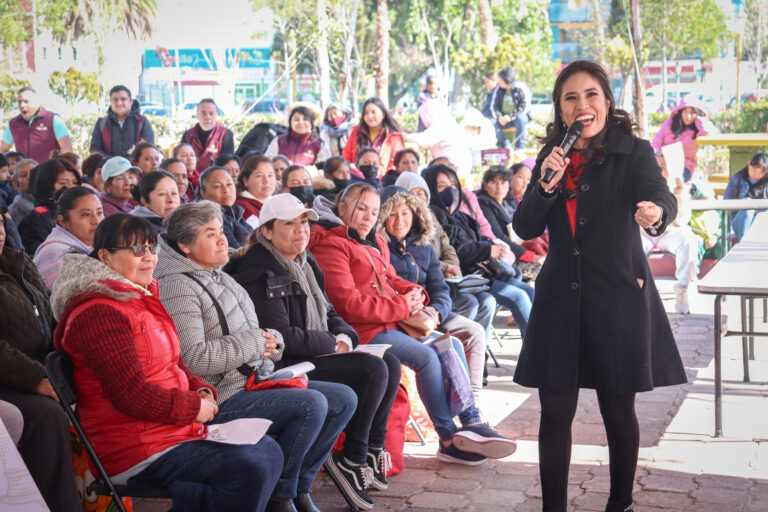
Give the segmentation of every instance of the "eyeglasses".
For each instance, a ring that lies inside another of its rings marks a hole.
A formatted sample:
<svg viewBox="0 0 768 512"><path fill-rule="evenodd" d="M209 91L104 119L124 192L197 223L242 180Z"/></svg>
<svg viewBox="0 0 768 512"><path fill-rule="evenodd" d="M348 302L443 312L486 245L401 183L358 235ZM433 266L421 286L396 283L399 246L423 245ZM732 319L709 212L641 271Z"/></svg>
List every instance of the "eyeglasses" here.
<svg viewBox="0 0 768 512"><path fill-rule="evenodd" d="M107 249L111 251L122 250L132 250L135 257L143 257L146 253L147 250L149 250L150 254L155 255L157 254L157 245L133 245L135 246L116 247Z"/></svg>

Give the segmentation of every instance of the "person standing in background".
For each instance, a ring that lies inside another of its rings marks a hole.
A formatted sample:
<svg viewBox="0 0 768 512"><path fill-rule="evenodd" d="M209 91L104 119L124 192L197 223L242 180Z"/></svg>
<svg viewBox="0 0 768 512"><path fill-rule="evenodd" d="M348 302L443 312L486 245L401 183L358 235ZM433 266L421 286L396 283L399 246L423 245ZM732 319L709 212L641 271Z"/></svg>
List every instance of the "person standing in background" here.
<svg viewBox="0 0 768 512"><path fill-rule="evenodd" d="M197 117L198 123L183 134L181 142L191 144L197 158L197 175L213 164L214 159L220 154L227 153L234 153L234 139L231 130L217 121L218 117L218 108L213 99L205 98L198 103L197 110ZM190 176L190 181L197 187L197 179L192 174L192 170L188 169Z"/></svg>
<svg viewBox="0 0 768 512"><path fill-rule="evenodd" d="M138 101L132 98L130 90L122 85L116 85L110 91L110 105L106 116L99 118L94 127L90 144L90 151L100 153L107 156L119 156L128 157L136 143L143 141L154 144L155 137L150 123L140 112L140 106Z"/></svg>
<svg viewBox="0 0 768 512"><path fill-rule="evenodd" d="M19 115L10 120L0 143L0 153L6 152L13 146L21 153L38 162L44 162L50 158L51 151L71 152L72 148L69 130L60 116L43 108L37 92L32 87L22 87L18 93L18 101Z"/></svg>
<svg viewBox="0 0 768 512"><path fill-rule="evenodd" d="M421 106L431 99L439 99L437 94L438 86L436 77L431 75L426 77L425 87L418 96L417 101L417 110L419 110ZM421 112L419 112L418 127L418 133L426 130L427 126L423 121Z"/></svg>

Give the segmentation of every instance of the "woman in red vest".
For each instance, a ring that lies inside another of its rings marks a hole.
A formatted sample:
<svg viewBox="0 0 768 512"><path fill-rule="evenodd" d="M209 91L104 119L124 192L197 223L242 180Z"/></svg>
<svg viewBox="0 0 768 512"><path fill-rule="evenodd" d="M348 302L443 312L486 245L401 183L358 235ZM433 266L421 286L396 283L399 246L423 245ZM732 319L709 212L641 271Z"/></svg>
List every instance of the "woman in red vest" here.
<svg viewBox="0 0 768 512"><path fill-rule="evenodd" d="M348 162L356 162L359 149L367 146L372 147L379 153L379 167L377 177L381 177L389 170L395 168L394 160L396 153L404 148L402 137L400 133L401 129L398 123L391 115L381 100L375 96L364 101L360 123L352 129L342 155Z"/></svg>
<svg viewBox="0 0 768 512"><path fill-rule="evenodd" d="M329 147L319 137L314 122L314 116L308 108L303 106L298 106L291 111L288 121L288 133L279 135L273 139L264 154L269 158L279 154L286 156L293 164L302 166L313 165L317 162L323 162L332 156Z"/></svg>

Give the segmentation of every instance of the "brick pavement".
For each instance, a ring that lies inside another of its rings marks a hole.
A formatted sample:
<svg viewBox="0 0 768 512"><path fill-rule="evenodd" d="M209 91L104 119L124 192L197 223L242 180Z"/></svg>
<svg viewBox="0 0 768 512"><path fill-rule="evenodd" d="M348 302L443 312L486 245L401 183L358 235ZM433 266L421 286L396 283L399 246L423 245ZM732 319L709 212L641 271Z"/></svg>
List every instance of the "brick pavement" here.
<svg viewBox="0 0 768 512"><path fill-rule="evenodd" d="M751 362L752 384L742 383L740 339L728 337L723 346L724 406L724 438L714 439L713 388L712 298L693 296L691 316L669 315L689 378L687 385L657 389L637 396L637 412L641 427L641 447L634 494L636 512L664 511L743 512L768 511L768 350L763 339L756 342L756 361ZM480 406L488 422L519 441L518 451L510 457L474 468L441 463L434 457L436 442L425 445L406 443L406 471L391 478L389 491L371 493L376 503L375 510L408 510L416 512L497 510L523 512L541 510L541 494L537 463L537 437L539 406L536 393L511 382L520 343L519 331L506 328L505 318L496 318L496 326L503 345L490 341L502 367L491 368L490 386L484 390ZM573 448L569 493L571 511L604 511L609 485L607 446L594 391L583 390L581 394L573 428ZM318 506L326 512L347 510L342 498L326 475L320 474L311 492ZM141 500L134 505L135 512L166 511L169 502ZM661 280L657 282L669 311L673 305L672 281ZM738 302L732 299L724 304L731 323L738 318Z"/></svg>

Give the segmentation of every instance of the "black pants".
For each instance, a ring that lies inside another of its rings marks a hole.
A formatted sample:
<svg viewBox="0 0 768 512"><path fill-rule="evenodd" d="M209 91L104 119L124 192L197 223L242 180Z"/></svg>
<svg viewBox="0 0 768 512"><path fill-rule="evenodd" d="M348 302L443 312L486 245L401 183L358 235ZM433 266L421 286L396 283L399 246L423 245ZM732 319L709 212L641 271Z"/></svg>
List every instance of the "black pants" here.
<svg viewBox="0 0 768 512"><path fill-rule="evenodd" d="M571 435L571 427L577 405L579 390L551 390L539 389L539 396L542 410L539 433L539 447L540 469L544 512L565 512L567 504L567 489L572 440ZM610 485L609 504L607 510L623 510L632 503L632 493L639 448L639 427L634 408L635 393L619 394L598 390L597 396L606 431L609 451Z"/></svg>
<svg viewBox="0 0 768 512"><path fill-rule="evenodd" d="M82 508L77 497L72 466L72 453L69 420L59 404L49 397L0 389L0 399L11 403L21 411L24 422L22 434L17 447L32 477L40 491L47 505L52 512L72 512Z"/></svg>
<svg viewBox="0 0 768 512"><path fill-rule="evenodd" d="M364 463L369 446L384 447L388 417L394 401L400 381L401 369L399 359L387 353L381 358L367 354L355 353L314 358L310 360L316 367L309 375L310 379L344 384L353 389L358 399L357 409L345 428L344 456L356 463Z"/></svg>

